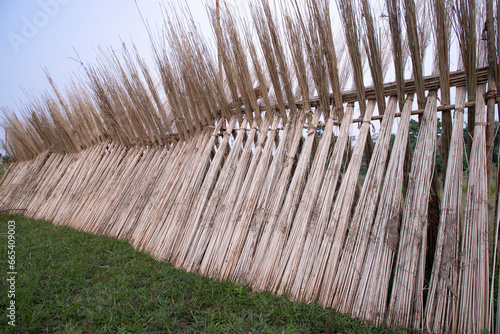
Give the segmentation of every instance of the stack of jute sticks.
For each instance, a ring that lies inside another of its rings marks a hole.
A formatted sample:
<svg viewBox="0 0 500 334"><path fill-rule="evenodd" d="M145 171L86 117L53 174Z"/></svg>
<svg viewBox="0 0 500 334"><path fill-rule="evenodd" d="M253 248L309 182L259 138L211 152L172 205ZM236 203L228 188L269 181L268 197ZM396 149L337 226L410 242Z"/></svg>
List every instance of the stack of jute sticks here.
<svg viewBox="0 0 500 334"><path fill-rule="evenodd" d="M337 1L332 8L327 0L295 1L271 8L267 0L254 0L249 7L250 15L240 16L230 3L208 10L215 32L216 49L207 42L188 10L165 9L165 25L159 36L151 36L155 68L151 69L134 47L117 52L101 49L98 63L85 65L85 74L61 90L46 73L52 91L29 99L18 112L3 108L7 139L3 146L11 159L0 185L0 211L20 213L88 232L126 240L136 248L183 269L219 279L236 281L258 291L266 290L307 302L317 301L322 305L373 322L438 333L479 333L499 327L494 282L497 227L491 186L494 112L498 105L498 2L457 0L453 4L436 0ZM459 54L459 67L452 73L451 52ZM418 133L409 129L412 122L419 125Z"/></svg>

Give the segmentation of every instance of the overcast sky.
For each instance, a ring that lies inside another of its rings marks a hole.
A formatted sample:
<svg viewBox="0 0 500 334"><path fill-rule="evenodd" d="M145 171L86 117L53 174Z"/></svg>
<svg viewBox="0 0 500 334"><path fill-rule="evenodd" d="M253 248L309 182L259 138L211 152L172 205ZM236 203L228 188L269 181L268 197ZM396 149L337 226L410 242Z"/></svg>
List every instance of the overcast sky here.
<svg viewBox="0 0 500 334"><path fill-rule="evenodd" d="M149 38L134 0L0 0L0 106L9 107L16 111L21 101L26 102L24 91L42 91L49 88L42 67L46 67L56 83L61 86L68 82L72 73L77 73L82 71L76 59L78 54L84 62L95 62L97 46L110 47L116 50L120 49L122 40L128 44L132 39L145 59L151 59ZM136 0L144 18L153 27L161 25L162 17L159 0ZM193 16L207 34L212 34L203 0L189 0L188 3ZM4 137L4 132L1 128L0 136Z"/></svg>
<svg viewBox="0 0 500 334"><path fill-rule="evenodd" d="M74 60L78 53L83 60L92 62L95 58L97 46L120 48L122 40L128 43L132 39L145 58L150 58L149 40L143 23L133 0L22 0L0 0L0 63L1 68L0 105L14 108L19 99L24 100L23 89L45 89L47 86L42 67L47 67L55 82L61 85L68 80L70 74L79 71L79 64ZM162 18L159 0L138 0L139 7L144 17L153 26L161 24ZM190 0L189 5L196 20L200 20L202 25L209 25L205 8L201 0Z"/></svg>

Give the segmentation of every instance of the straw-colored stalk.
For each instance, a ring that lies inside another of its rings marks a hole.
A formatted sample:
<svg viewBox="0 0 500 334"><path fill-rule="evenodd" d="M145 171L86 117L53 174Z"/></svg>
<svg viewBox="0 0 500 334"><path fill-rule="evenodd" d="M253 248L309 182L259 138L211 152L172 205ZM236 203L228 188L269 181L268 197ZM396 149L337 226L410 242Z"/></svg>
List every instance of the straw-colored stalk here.
<svg viewBox="0 0 500 334"><path fill-rule="evenodd" d="M412 66L413 70L412 74L415 80L417 99L419 109L423 109L425 105L426 101L424 87L422 65L423 58L421 53L423 50L421 43L423 42L419 38L418 25L416 15L416 8L414 0L404 0L404 5L406 25L407 35L409 43L408 44L411 55Z"/></svg>
<svg viewBox="0 0 500 334"><path fill-rule="evenodd" d="M260 229L260 225L254 224L253 219L260 195L263 190L269 169L269 165L272 154L272 147L276 136L276 132L279 122L279 117L275 115L271 128L267 131L268 123L262 125L267 127L262 128L249 169L243 185L240 197L232 214L232 220L235 224L235 229L229 246L225 255L226 259L223 266L221 276L225 278L231 278L239 281L239 277L243 278L241 273L247 271L251 260L248 250L244 248L247 244L251 249L255 245L257 234Z"/></svg>
<svg viewBox="0 0 500 334"><path fill-rule="evenodd" d="M459 286L460 290L459 299L459 314L458 333L480 333L485 330L489 330L489 259L488 236L488 188L486 171L485 128L485 104L484 97L485 85L478 85L476 95L474 135L469 166L468 186L465 203L464 225L461 250Z"/></svg>
<svg viewBox="0 0 500 334"><path fill-rule="evenodd" d="M466 82L468 101L470 102L475 101L476 87L477 80L475 71L477 59L476 8L476 2L472 0L455 0L455 11L457 24L455 28L459 43L461 55L461 57L466 74ZM474 136L474 132L475 112L473 107L468 108L467 125L468 138L467 139L467 156L470 161L470 157L472 144L471 140Z"/></svg>
<svg viewBox="0 0 500 334"><path fill-rule="evenodd" d="M364 33L364 44L370 68L373 84L375 88L377 105L378 105L379 114L383 115L385 111L386 105L383 83L384 79L384 71L382 46L380 43L379 36L376 32L377 27L376 23L373 19L370 5L368 0L362 0L363 25L362 25Z"/></svg>
<svg viewBox="0 0 500 334"><path fill-rule="evenodd" d="M421 123L417 144L410 174L409 182L404 205L400 236L398 255L396 260L394 278L388 314L389 323L415 328L421 328L423 312L423 290L427 244L427 231L428 227L427 212L434 169L437 125L437 117L436 92L429 92L426 105Z"/></svg>
<svg viewBox="0 0 500 334"><path fill-rule="evenodd" d="M285 157L287 146L295 134L292 130L294 125L289 122L285 125L281 135L271 132L271 135L266 143L266 149L271 150L276 140L280 140L275 153L267 159L272 159L257 202L251 219L249 232L245 242L235 274L237 280L242 283L248 284L252 283L252 277L250 271L259 246L266 239L262 236L270 236L269 229L274 227L268 224L270 215L269 209L275 199L273 196L275 188L279 186L280 176L281 171L286 162ZM264 154L261 162L265 161L267 155ZM270 151L266 154L273 154Z"/></svg>
<svg viewBox="0 0 500 334"><path fill-rule="evenodd" d="M172 168L167 177L163 195L159 207L161 210L156 211L151 221L158 223L151 224L148 230L145 234L141 243L141 248L160 258L160 254L155 253L164 240L164 235L171 227L167 219L173 209L177 197L183 184L183 180L187 180L186 174L190 169L185 167L185 163L195 161L201 156L205 157L205 163L210 163L209 157L213 149L215 138L216 128L210 140L205 147L205 151L201 154L196 150L198 141L190 140L185 145L181 144L179 153L173 163ZM217 169L219 161L222 157L213 158L211 167ZM228 127L232 128L234 124L235 120L229 123ZM210 175L211 169L205 175ZM205 190L202 186L200 193ZM212 164L216 161L216 165Z"/></svg>
<svg viewBox="0 0 500 334"><path fill-rule="evenodd" d="M145 221L145 226L135 231L131 237L132 243L136 248L143 250L151 249L156 237L164 223L164 218L162 221L162 215L168 213L175 199L179 181L182 177L182 173L185 169L182 164L189 159L188 152L191 146L190 140L188 143L182 142L175 146L172 151L169 159L164 162L163 172L159 178L154 194L159 194L153 197L148 203L140 220Z"/></svg>
<svg viewBox="0 0 500 334"><path fill-rule="evenodd" d="M442 208L437 242L425 311L425 328L431 332L442 333L453 333L457 331L458 317L458 295L460 291L458 285L460 241L460 212L462 201L463 137L463 132L465 96L465 87L458 87L456 91L454 123L451 139L449 156L442 202Z"/></svg>
<svg viewBox="0 0 500 334"><path fill-rule="evenodd" d="M287 113L285 107L285 102L283 97L282 86L278 70L278 66L268 26L266 20L266 16L261 8L256 5L251 4L251 10L254 26L257 33L268 71L274 93L278 106L279 111L284 123L286 123L288 119Z"/></svg>
<svg viewBox="0 0 500 334"><path fill-rule="evenodd" d="M397 106L397 98L390 98L389 103L382 122L371 162L368 169L360 196L350 223L349 230L343 250L332 290L334 291L334 296L332 307L343 313L350 313L360 278L361 271L372 228L373 221L375 217L381 187L389 154L389 150L392 126Z"/></svg>
<svg viewBox="0 0 500 334"><path fill-rule="evenodd" d="M384 319L394 258L398 250L399 230L404 172L404 167L408 138L408 134L413 96L409 95L406 100L389 161L377 211L363 265L361 271L361 275L352 310L352 315L380 324Z"/></svg>
<svg viewBox="0 0 500 334"><path fill-rule="evenodd" d="M194 210L197 212L202 210L217 180L220 171L224 163L226 153L229 148L229 140L237 118L233 117L229 122L228 126L215 156L210 165L210 153L213 147L213 141L212 136L205 137L199 145L200 154L195 151L190 160L192 164L183 179L182 185L176 193L176 197L171 210L165 217L164 227L160 233L159 240L155 248L156 255L162 258L172 259L176 258L179 245L186 247L186 243L189 239L185 239L195 231L197 224L201 224L199 220L190 216L187 212ZM185 223L178 224L179 221Z"/></svg>
<svg viewBox="0 0 500 334"><path fill-rule="evenodd" d="M256 160L252 165L250 161L253 153L252 148L255 144L256 134L257 130L255 122L248 134L248 137L239 160L229 188L226 194L227 198L222 204L218 211L218 215L215 219L214 223L218 228L212 239L211 239L200 265L200 272L208 275L212 277L216 276L226 280L225 276L230 274L223 272L226 259L227 250L230 246L235 230L239 224L238 223L241 207L244 202L243 198L246 196L246 190L242 193L245 177L251 167L250 174L254 172L256 164ZM268 119L265 122L266 129L268 126Z"/></svg>
<svg viewBox="0 0 500 334"><path fill-rule="evenodd" d="M147 167L152 157L151 149L148 149L143 152L135 148L131 148L127 153L119 167L118 171L114 174L110 184L117 189L123 189L119 192L110 192L107 197L99 199L99 208L96 212L96 216L101 217L109 223L105 225L96 226L92 228L92 233L104 235L110 235L116 237L126 223L124 217L128 212L128 207L135 198L129 198L130 195L137 190L138 186L135 172L142 174L144 181L147 179L146 174Z"/></svg>
<svg viewBox="0 0 500 334"><path fill-rule="evenodd" d="M173 179L177 177L179 167L177 167L179 157L183 157L186 146L181 143L169 150L168 154L162 159L158 168L159 175L154 183L150 198L147 202L143 211L137 219L139 222L136 229L129 235L129 242L135 247L140 249L151 240L154 231L163 223L160 219L161 214L166 211L168 207L165 203L174 202L168 196L171 188L173 188Z"/></svg>
<svg viewBox="0 0 500 334"><path fill-rule="evenodd" d="M21 203L24 199L24 197L32 194L29 189L33 183L37 183L36 177L49 158L49 152L45 152L45 154L39 154L35 159L18 162L11 165L5 173L4 177L2 178L0 192L1 197L0 206L0 210L15 213L21 213L26 210Z"/></svg>
<svg viewBox="0 0 500 334"><path fill-rule="evenodd" d="M343 26L344 30L345 38L347 44L350 57L354 80L361 116L363 118L367 107L366 104L363 69L363 63L359 47L360 43L359 42L358 22L357 11L352 6L356 4L349 0L337 0L337 4L340 9ZM373 154L373 142L370 136L366 140L366 145L365 158L368 164L369 163Z"/></svg>
<svg viewBox="0 0 500 334"><path fill-rule="evenodd" d="M306 178L309 167L317 127L321 113L317 109L313 116L313 121L308 127L307 137L301 149L300 154L289 188L288 188L285 200L275 223L276 227L274 232L270 239L266 254L265 264L260 279L259 289L270 289L277 284L281 275L276 271L279 271L279 262L289 234L292 226L294 217L306 182ZM302 134L302 129L295 129Z"/></svg>
<svg viewBox="0 0 500 334"><path fill-rule="evenodd" d="M48 219L53 220L53 208L56 207L55 203L59 202L60 198L66 195L65 190L72 181L71 177L75 169L80 164L76 163L81 161L78 153L74 153L68 154L64 157L64 164L57 169L62 173L59 180L55 177L51 177L52 189L47 194L45 200L40 202L37 209L31 216L36 219ZM61 167L65 165L66 169Z"/></svg>
<svg viewBox="0 0 500 334"><path fill-rule="evenodd" d="M199 243L198 239L200 234L204 234L206 229L212 228L217 222L214 218L215 215L224 195L226 195L232 179L237 170L237 165L239 157L241 153L246 129L248 123L245 118L238 131L228 155L224 162L224 164L221 168L216 182L211 192L208 196L202 218L198 216L199 213L195 211L195 218L198 218L198 223L190 218L192 204L185 207L176 220L182 223L183 219L188 223L189 228L185 228L183 232L176 237L174 248L177 248L171 260L173 264L179 267L184 265L184 261L189 255L195 251L202 254L206 248ZM202 180L204 176L202 173L199 178ZM196 196L199 194L197 190Z"/></svg>
<svg viewBox="0 0 500 334"><path fill-rule="evenodd" d="M87 195L88 200L84 206L87 209L80 211L80 217L83 223L79 227L83 231L91 233L97 233L100 219L105 211L111 204L110 198L113 198L119 195L116 185L120 182L121 176L126 172L128 165L135 164L131 161L138 161L139 157L137 149L127 150L120 146L115 149L116 153L111 151L111 159L108 160L109 165L99 166L105 170L106 177L99 180L95 183L92 192L94 196Z"/></svg>
<svg viewBox="0 0 500 334"><path fill-rule="evenodd" d="M75 208L72 203L78 202L79 198L85 193L85 190L93 174L104 157L106 149L108 145L106 142L85 151L80 154L80 158L86 162L82 165L81 170L76 173L77 177L74 178L74 184L69 191L69 195L64 198L59 207L60 208L54 218L54 223L57 225L61 225L68 221L69 216Z"/></svg>
<svg viewBox="0 0 500 334"><path fill-rule="evenodd" d="M307 1L308 12L309 16L313 18L315 24L310 24L310 27L316 28L319 36L321 50L324 55L330 81L330 85L333 95L333 105L335 108L335 113L333 116L339 120L343 120L344 114L341 91L342 87L339 71L339 59L335 48L335 44L333 40L333 36L331 24L329 2L328 0L322 0L318 1L312 0ZM317 34L315 31L310 31L311 37Z"/></svg>
<svg viewBox="0 0 500 334"><path fill-rule="evenodd" d="M262 126L257 142L255 142L256 122L254 123L253 128L249 135L243 154L238 166L241 171L233 181L232 189L236 200L230 211L227 212L226 219L222 223L227 226L223 241L220 245L218 253L220 254L216 268L219 277L223 279L230 279L238 262L239 254L242 247L247 236L250 220L247 219L243 220L244 212L245 207L249 200L249 190L251 186L256 180L256 172L262 153L261 149L268 133L270 120L267 116L261 124ZM252 155L252 144L254 148Z"/></svg>
<svg viewBox="0 0 500 334"><path fill-rule="evenodd" d="M450 12L449 7L445 1L433 0L434 18L434 26L435 24L434 34L437 66L434 67L438 69L440 80L440 98L442 106L450 104L449 63L449 53L451 33L451 23L449 18ZM443 176L442 178L445 182L448 160L448 154L450 150L451 135L453 126L450 111L442 111L442 130L440 142L440 150L443 162L442 164Z"/></svg>
<svg viewBox="0 0 500 334"><path fill-rule="evenodd" d="M277 269L274 275L276 279L272 290L276 291L281 294L290 290L295 278L306 238L311 216L323 183L328 155L329 150L333 134L333 118L329 117L326 123L323 136L320 141L318 149L314 157L311 170L307 177L307 181L293 222L281 255ZM307 152L301 152L301 156L307 154ZM308 131L316 131L314 128ZM315 113L319 113L318 109Z"/></svg>
<svg viewBox="0 0 500 334"><path fill-rule="evenodd" d="M318 254L312 268L310 279L312 278L315 280L308 283L320 288L319 293L319 300L323 306L327 306L331 305L333 291L330 290L332 286L340 256L340 252L343 246L351 213L351 209L354 202L355 189L358 185L358 178L366 140L369 135L370 125L370 121L375 105L375 101L371 100L368 104L355 148L346 172L342 180L332 211Z"/></svg>
<svg viewBox="0 0 500 334"><path fill-rule="evenodd" d="M343 160L348 148L348 144L350 139L349 132L353 115L353 105L348 105L345 111L338 137L328 163L323 185L313 210L305 232L306 234L295 276L292 287L287 291L292 297L305 300L309 302L318 296L319 290L319 286L314 284L316 280L315 276L311 276L312 269L318 255L322 242L324 234L327 228L336 192L340 177Z"/></svg>
<svg viewBox="0 0 500 334"><path fill-rule="evenodd" d="M255 250L254 258L249 273L249 280L252 288L262 291L267 287L268 281L272 267L275 263L276 252L273 253L273 258L269 256L269 250L272 245L271 240L274 238L279 227L279 216L282 211L282 207L285 200L292 175L295 157L302 137L302 129L304 125L305 116L302 111L294 121L292 129L290 129L291 137L285 145L289 145L285 161L281 169L279 179L276 185L272 191L272 194L267 203L265 209L266 215L260 218L265 222L265 226L261 238Z"/></svg>
<svg viewBox="0 0 500 334"><path fill-rule="evenodd" d="M111 144L107 149L105 157L99 165L96 171L96 176L92 177L92 181L84 194L83 193L79 200L79 206L75 206L76 209L73 211L69 220L70 226L74 223L73 227L83 231L87 231L93 228L98 217L98 216L95 212L102 207L100 204L104 194L109 195L112 191L113 188L110 181L120 173L120 164L127 156L127 151L120 147L121 146ZM93 193L93 197L89 195Z"/></svg>
<svg viewBox="0 0 500 334"><path fill-rule="evenodd" d="M262 12L264 15L265 19L274 49L274 56L277 62L281 81L286 95L290 117L295 117L298 112L295 102L296 99L293 93L292 86L292 82L293 76L287 65L288 61L284 52L284 48L281 41L283 39L275 20L272 15L268 0L260 0L262 8Z"/></svg>

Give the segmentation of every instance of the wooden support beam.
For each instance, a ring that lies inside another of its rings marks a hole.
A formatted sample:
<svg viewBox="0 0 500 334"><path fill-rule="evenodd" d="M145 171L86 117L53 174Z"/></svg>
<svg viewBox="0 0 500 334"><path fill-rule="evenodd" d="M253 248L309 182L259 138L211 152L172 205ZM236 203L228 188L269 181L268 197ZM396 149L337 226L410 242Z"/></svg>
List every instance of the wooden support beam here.
<svg viewBox="0 0 500 334"><path fill-rule="evenodd" d="M437 107L437 112L444 111L448 111L455 110L455 105L454 104L450 105L442 105ZM420 115L424 113L424 109L418 109L411 111L411 115ZM381 120L384 116L382 115L371 116L371 121ZM471 107L475 107L475 102L465 102L465 108ZM352 120L352 123L362 123L364 118L357 118ZM325 127L325 124L318 124L317 128ZM218 135L222 135L225 128L223 127ZM395 113L395 117L401 117L401 113ZM500 99L498 97L495 102L496 104L500 103ZM341 122L334 122L334 125L341 125ZM275 130L279 131L284 129L280 127ZM236 128L233 130L241 130L241 128ZM304 129L308 129L307 125ZM249 131L252 129L244 129ZM207 126L210 128L211 126Z"/></svg>
<svg viewBox="0 0 500 334"><path fill-rule="evenodd" d="M456 71L454 72L450 72L450 87L465 86L466 82L465 71ZM439 75L432 75L430 76L424 77L425 89L426 91L433 90L438 90L440 87L440 80ZM485 84L488 79L488 66L476 68L477 84ZM342 92L343 103L352 103L357 102L356 90L349 90ZM384 85L385 96L396 96L397 92L397 87L395 81ZM415 80L405 80L405 94L415 93L416 91ZM366 100L376 99L375 87L369 86L365 88ZM317 96L309 98L311 107L315 107L319 106L319 98ZM297 107L301 108L303 104L302 99L295 102ZM333 103L333 95L330 93L330 102ZM265 107L260 107L260 111L265 111ZM273 110L278 110L277 106L273 106ZM454 107L450 109L442 109L445 110L450 110L454 109ZM246 111L242 108L243 113ZM438 106L438 111L440 110Z"/></svg>

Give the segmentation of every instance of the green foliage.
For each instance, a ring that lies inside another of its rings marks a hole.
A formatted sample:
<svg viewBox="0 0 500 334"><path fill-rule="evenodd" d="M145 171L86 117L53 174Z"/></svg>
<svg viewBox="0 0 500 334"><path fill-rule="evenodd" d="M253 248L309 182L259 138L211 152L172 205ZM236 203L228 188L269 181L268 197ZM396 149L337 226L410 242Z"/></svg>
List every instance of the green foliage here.
<svg viewBox="0 0 500 334"><path fill-rule="evenodd" d="M418 140L419 126L419 122L413 119L410 119L409 132L409 138L410 144L413 150L415 150L417 141ZM438 117L437 122L437 138L438 140L441 136L442 132L442 123L440 119Z"/></svg>
<svg viewBox="0 0 500 334"><path fill-rule="evenodd" d="M395 145L394 144L396 138L396 134L392 133L390 139L390 146L391 148Z"/></svg>
<svg viewBox="0 0 500 334"><path fill-rule="evenodd" d="M418 140L419 126L419 122L416 121L412 119L410 119L409 132L409 138L410 146L411 146L413 150L415 150L417 141Z"/></svg>
<svg viewBox="0 0 500 334"><path fill-rule="evenodd" d="M494 132L495 136L494 139L493 158L493 164L497 165L498 163L499 142L499 137L497 133L498 129L499 123L500 122L496 121L494 123Z"/></svg>
<svg viewBox="0 0 500 334"><path fill-rule="evenodd" d="M317 303L308 304L290 301L270 293L254 293L249 288L229 282L221 282L182 271L135 250L126 242L78 232L66 227L57 227L48 222L34 221L21 216L0 215L0 244L2 273L7 273L7 220L16 220L16 283L17 327L13 328L7 325L6 309L7 297L5 276L0 281L1 297L0 332L5 333L245 333L388 333L394 332L385 327L375 327L322 307Z"/></svg>
<svg viewBox="0 0 500 334"><path fill-rule="evenodd" d="M316 131L318 138L319 139L321 139L324 133L325 127L325 126L324 122L321 122L321 120L318 124L318 128L317 126Z"/></svg>

